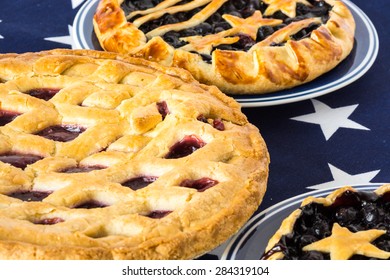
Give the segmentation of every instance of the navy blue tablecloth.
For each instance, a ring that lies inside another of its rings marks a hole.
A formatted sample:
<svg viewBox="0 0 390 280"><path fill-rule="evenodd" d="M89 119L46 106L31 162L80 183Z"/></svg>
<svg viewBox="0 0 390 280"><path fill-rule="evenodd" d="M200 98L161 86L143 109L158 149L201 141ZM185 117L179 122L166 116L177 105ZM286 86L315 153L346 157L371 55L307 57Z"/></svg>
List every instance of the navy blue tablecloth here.
<svg viewBox="0 0 390 280"><path fill-rule="evenodd" d="M390 18L388 14L390 3L386 0L369 1L365 0L354 0L353 2L371 19L379 35L380 47L376 61L367 73L351 84L331 93L311 99L287 104L264 107L242 108L250 121L258 127L267 143L271 157L270 173L267 193L259 211L293 196L314 190L343 185L365 185L375 183L390 182L390 50ZM74 17L85 2L81 0L14 0L3 1L0 10L0 53L15 52L19 53L59 48L75 48L72 32Z"/></svg>

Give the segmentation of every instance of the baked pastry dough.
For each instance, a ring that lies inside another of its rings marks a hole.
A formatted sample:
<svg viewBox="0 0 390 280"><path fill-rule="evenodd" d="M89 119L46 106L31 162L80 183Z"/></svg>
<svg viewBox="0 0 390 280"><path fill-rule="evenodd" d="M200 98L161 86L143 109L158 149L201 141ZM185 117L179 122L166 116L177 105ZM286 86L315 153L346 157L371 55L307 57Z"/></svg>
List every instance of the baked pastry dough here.
<svg viewBox="0 0 390 280"><path fill-rule="evenodd" d="M351 52L354 42L355 23L352 14L342 1L334 0L272 0L250 1L214 0L202 0L184 1L170 0L160 1L100 0L93 21L95 33L104 50L128 54L159 62L165 65L181 67L190 71L195 78L204 83L218 86L224 93L239 94L268 93L293 87L310 81L334 68Z"/></svg>
<svg viewBox="0 0 390 280"><path fill-rule="evenodd" d="M336 190L324 198L308 197L302 202L301 207L293 212L282 222L281 226L270 240L261 259L329 259L336 260L359 259L390 259L390 184L379 187L373 192L367 192L359 191L349 186L344 187Z"/></svg>
<svg viewBox="0 0 390 280"><path fill-rule="evenodd" d="M17 54L0 54L0 181L0 259L187 259L194 258L216 247L236 232L256 210L266 190L269 158L266 146L257 128L249 123L236 101L220 92L217 88L199 84L188 72L181 69L165 67L152 62L107 52L79 50L53 50L35 53Z"/></svg>

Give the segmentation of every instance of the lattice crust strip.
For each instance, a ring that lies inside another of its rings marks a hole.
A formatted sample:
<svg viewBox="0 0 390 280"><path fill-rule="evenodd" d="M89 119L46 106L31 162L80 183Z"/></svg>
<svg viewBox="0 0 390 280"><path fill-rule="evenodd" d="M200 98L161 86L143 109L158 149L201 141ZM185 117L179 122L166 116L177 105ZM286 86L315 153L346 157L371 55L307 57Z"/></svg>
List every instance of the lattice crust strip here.
<svg viewBox="0 0 390 280"><path fill-rule="evenodd" d="M192 258L217 246L238 230L257 208L265 192L269 161L266 146L257 129L247 121L238 104L215 88L199 84L185 71L106 52L88 51L54 50L45 52L16 55L0 55L0 126L0 258L29 259L163 259Z"/></svg>

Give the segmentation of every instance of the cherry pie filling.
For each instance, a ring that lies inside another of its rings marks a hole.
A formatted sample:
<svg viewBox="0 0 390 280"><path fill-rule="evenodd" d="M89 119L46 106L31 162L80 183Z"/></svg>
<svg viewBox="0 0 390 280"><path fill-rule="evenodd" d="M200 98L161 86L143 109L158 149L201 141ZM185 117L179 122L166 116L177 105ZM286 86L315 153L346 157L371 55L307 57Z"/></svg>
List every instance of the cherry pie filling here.
<svg viewBox="0 0 390 280"><path fill-rule="evenodd" d="M52 225L63 222L65 221L63 219L58 217L53 217L55 218L46 218L41 220L33 221L34 224L47 225Z"/></svg>
<svg viewBox="0 0 390 280"><path fill-rule="evenodd" d="M15 119L16 117L20 115L20 113L3 110L0 110L0 126L3 126L9 123Z"/></svg>
<svg viewBox="0 0 390 280"><path fill-rule="evenodd" d="M51 126L44 129L36 133L36 135L38 135L48 139L60 142L68 142L73 140L78 137L81 133L85 131L87 129L80 126L74 125L58 125L54 126Z"/></svg>
<svg viewBox="0 0 390 280"><path fill-rule="evenodd" d="M6 163L11 164L11 165L19 168L24 169L28 166L27 165L35 163L37 161L42 159L43 157L37 155L31 154L27 154L12 152L7 152L9 153L0 154L0 161Z"/></svg>
<svg viewBox="0 0 390 280"><path fill-rule="evenodd" d="M307 245L330 236L333 224L338 223L341 227L345 227L352 232L363 231L373 229L380 229L387 232L372 242L377 248L385 251L390 252L390 193L379 196L372 192L357 192L347 191L340 195L331 206L326 206L316 203L311 203L302 207L302 212L299 218L295 222L292 233L283 236L275 246L263 254L262 259L267 259L275 253L282 252L285 260L302 259L330 259L330 254L317 251L303 251L302 248ZM350 258L363 260L368 259L376 259L356 254Z"/></svg>
<svg viewBox="0 0 390 280"><path fill-rule="evenodd" d="M192 188L197 190L199 192L203 192L208 189L218 184L218 181L214 180L210 178L209 178L206 177L195 180L193 180L187 179L182 182L181 182L180 186L188 188Z"/></svg>
<svg viewBox="0 0 390 280"><path fill-rule="evenodd" d="M215 34L233 28L230 24L222 18L222 15L227 14L242 18L246 18L252 16L256 10L260 10L264 18L281 19L283 23L273 26L266 25L258 28L255 40L249 35L243 33L235 34L240 38L237 42L230 44L222 44L214 46L210 54L199 53L205 62L211 63L211 54L215 49L226 50L238 50L245 51L249 50L252 46L268 37L278 30L293 22L315 17L320 18L322 23L326 23L329 18L329 11L333 8L323 0L307 0L310 4L310 6L300 3L296 3L296 17L290 18L279 10L269 17L264 14L269 5L262 1L254 0L245 1L243 0L229 0L223 4L220 8L205 21L196 26L178 31L169 31L162 36L165 42L176 48L180 48L188 43L181 38L199 35L204 36L211 34ZM156 19L148 21L138 28L145 34L161 26L182 22L188 20L202 10L206 6L202 6L186 12L180 12L173 14L166 13L162 16ZM126 0L120 5L126 16L132 12L152 8L159 4L163 0L150 0L144 1ZM320 26L318 24L313 24L291 36L290 40L299 40L310 36L311 32ZM184 0L186 1L181 1L176 5L182 5L192 1ZM275 43L270 46L278 46L283 45L283 43ZM136 20L139 16L134 16L130 21Z"/></svg>
<svg viewBox="0 0 390 280"><path fill-rule="evenodd" d="M181 140L173 145L170 149L168 153L165 157L165 158L169 159L180 158L185 157L191 154L197 150L205 146L206 144L205 142L194 135L187 135Z"/></svg>
<svg viewBox="0 0 390 280"><path fill-rule="evenodd" d="M74 206L73 208L79 209L83 208L84 209L101 208L107 207L108 205L99 201L93 200L86 200L88 201L81 202L81 203Z"/></svg>
<svg viewBox="0 0 390 280"><path fill-rule="evenodd" d="M181 140L173 145L168 153L168 154L164 157L168 159L172 159L181 158L187 156L206 145L206 143L205 142L194 135L187 135Z"/></svg>
<svg viewBox="0 0 390 280"><path fill-rule="evenodd" d="M154 219L160 219L170 214L171 212L172 214L172 211L166 210L156 210L154 211L153 211L146 215L148 217Z"/></svg>
<svg viewBox="0 0 390 280"><path fill-rule="evenodd" d="M26 94L27 94L34 97L45 100L46 101L50 100L53 97L60 91L60 89L54 88L35 88L37 89L32 89L26 92Z"/></svg>
<svg viewBox="0 0 390 280"><path fill-rule="evenodd" d="M120 184L123 186L128 187L135 191L146 187L150 184L158 179L158 177L154 176L139 176L141 177L132 178Z"/></svg>
<svg viewBox="0 0 390 280"><path fill-rule="evenodd" d="M107 167L103 166L96 165L92 166L76 166L63 169L58 172L62 173L86 173L91 171L104 169Z"/></svg>
<svg viewBox="0 0 390 280"><path fill-rule="evenodd" d="M21 199L20 200L29 202L32 201L41 201L49 195L51 194L50 192L34 191L30 190L32 191L19 191L8 194L6 195L13 198Z"/></svg>
<svg viewBox="0 0 390 280"><path fill-rule="evenodd" d="M223 131L225 130L225 126L222 120L220 119L213 119L212 124L213 127L218 130ZM208 119L204 116L203 115L199 115L197 118L197 120L205 123L208 123Z"/></svg>
<svg viewBox="0 0 390 280"><path fill-rule="evenodd" d="M165 118L169 113L169 110L166 102L164 101L156 103L158 111L161 115L164 120Z"/></svg>

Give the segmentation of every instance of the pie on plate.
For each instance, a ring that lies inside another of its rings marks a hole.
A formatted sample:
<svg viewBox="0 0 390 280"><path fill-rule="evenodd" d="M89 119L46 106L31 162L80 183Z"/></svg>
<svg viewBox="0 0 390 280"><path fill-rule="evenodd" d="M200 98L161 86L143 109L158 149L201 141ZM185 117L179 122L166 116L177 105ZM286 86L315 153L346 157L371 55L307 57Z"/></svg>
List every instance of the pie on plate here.
<svg viewBox="0 0 390 280"><path fill-rule="evenodd" d="M310 196L303 200L300 208L292 212L282 223L280 227L271 238L261 259L268 260L285 259L289 260L304 259L311 259L320 260L324 259L339 260L358 259L362 260L373 259L390 259L390 184L385 184L373 191L359 191L349 186L342 187L334 191L325 197L314 197Z"/></svg>
<svg viewBox="0 0 390 280"><path fill-rule="evenodd" d="M215 87L201 84L183 69L162 66L153 62L109 52L60 49L35 53L15 54L0 54L0 259L191 259L213 249L237 232L258 207L266 190L268 174L269 157L266 145L257 128L248 122L236 101L222 93Z"/></svg>
<svg viewBox="0 0 390 280"><path fill-rule="evenodd" d="M258 94L272 92L294 87L306 83L331 70L347 57L354 45L355 23L351 12L341 0L255 0L251 1L235 0L196 0L192 1L164 0L100 0L93 19L94 30L102 48L109 51L128 54L159 62L164 65L180 67L189 70L195 78L203 83L215 85L227 94Z"/></svg>

